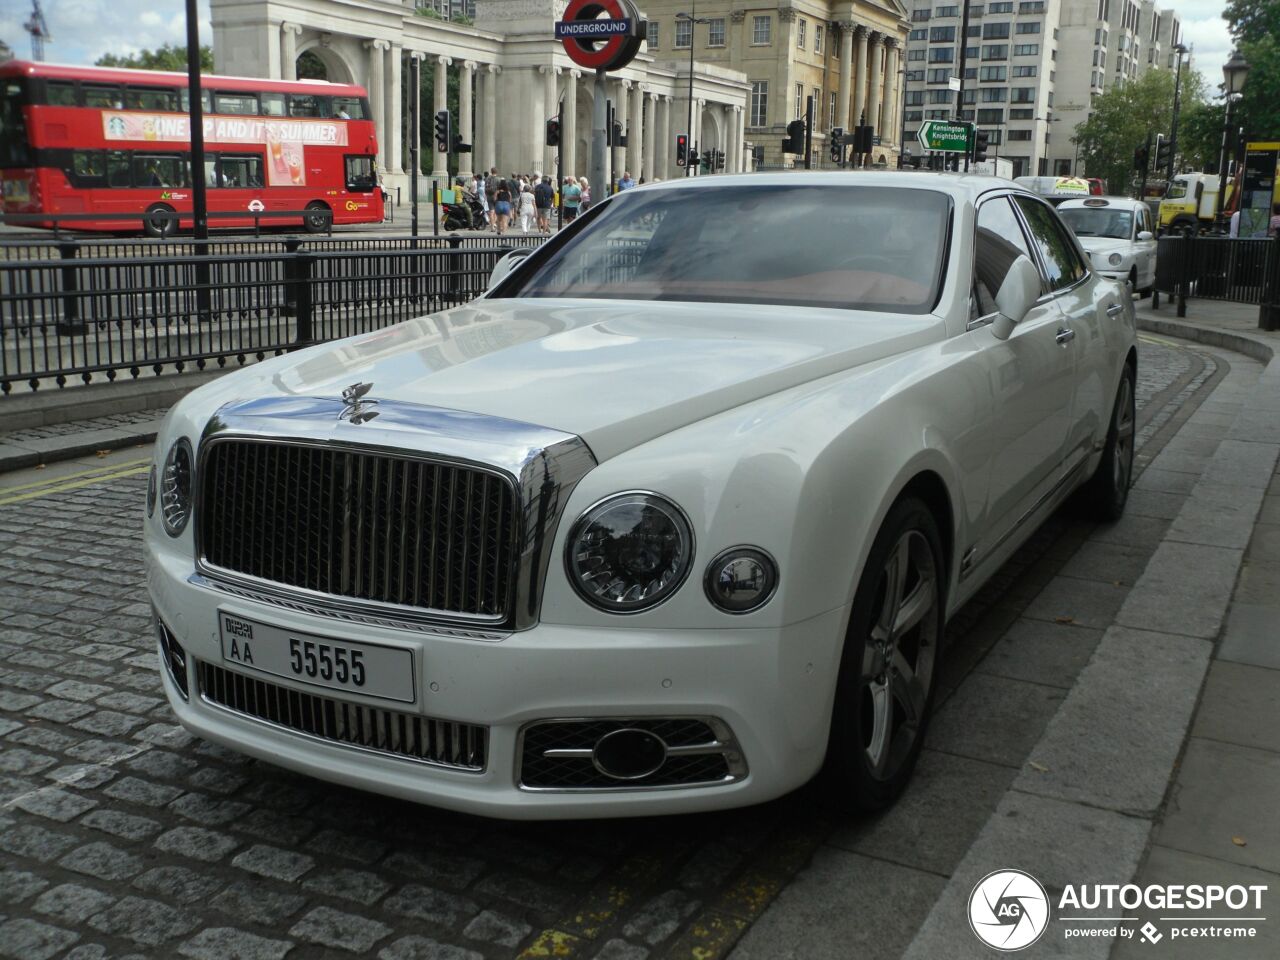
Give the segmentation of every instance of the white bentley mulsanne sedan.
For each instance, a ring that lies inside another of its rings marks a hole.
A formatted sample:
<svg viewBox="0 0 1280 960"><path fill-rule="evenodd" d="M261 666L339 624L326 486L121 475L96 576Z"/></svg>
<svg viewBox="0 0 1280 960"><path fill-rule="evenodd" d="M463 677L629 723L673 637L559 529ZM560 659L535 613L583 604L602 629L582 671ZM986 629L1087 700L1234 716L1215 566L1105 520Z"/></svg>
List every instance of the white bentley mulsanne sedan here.
<svg viewBox="0 0 1280 960"><path fill-rule="evenodd" d="M1003 180L937 174L873 172L705 177L632 189L606 201L530 255L501 260L486 294L468 305L266 361L200 388L172 409L158 437L144 525L164 689L181 724L201 737L323 779L458 810L514 819L692 812L765 801L822 775L832 798L851 811L883 809L901 792L917 757L933 703L946 621L1070 493L1100 518L1117 518L1125 505L1133 457L1136 354L1133 303L1121 284L1101 278L1048 204Z"/></svg>

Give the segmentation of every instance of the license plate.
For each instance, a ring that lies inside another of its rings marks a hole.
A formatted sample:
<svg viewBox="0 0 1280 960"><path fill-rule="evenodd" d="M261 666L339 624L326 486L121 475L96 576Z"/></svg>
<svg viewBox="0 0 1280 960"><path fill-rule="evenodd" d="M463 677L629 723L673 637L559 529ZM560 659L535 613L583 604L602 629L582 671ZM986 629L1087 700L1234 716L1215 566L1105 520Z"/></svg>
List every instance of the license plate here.
<svg viewBox="0 0 1280 960"><path fill-rule="evenodd" d="M412 703L415 699L413 657L410 651L386 646L303 634L221 612L218 616L224 662L238 667L288 678L302 683L375 697Z"/></svg>

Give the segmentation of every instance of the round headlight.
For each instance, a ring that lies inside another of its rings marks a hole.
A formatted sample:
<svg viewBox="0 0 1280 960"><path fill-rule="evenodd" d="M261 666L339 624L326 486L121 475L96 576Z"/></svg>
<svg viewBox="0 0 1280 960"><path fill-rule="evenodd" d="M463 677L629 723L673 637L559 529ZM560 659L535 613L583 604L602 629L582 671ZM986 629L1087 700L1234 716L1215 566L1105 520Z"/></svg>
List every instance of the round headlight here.
<svg viewBox="0 0 1280 960"><path fill-rule="evenodd" d="M778 579L777 565L767 553L756 548L739 546L724 551L715 557L708 566L704 579L704 587L708 597L715 606L728 613L741 614L756 610L768 602L777 587Z"/></svg>
<svg viewBox="0 0 1280 960"><path fill-rule="evenodd" d="M146 499L146 514L148 518L153 516L157 498L157 473L156 466L152 464L149 471Z"/></svg>
<svg viewBox="0 0 1280 960"><path fill-rule="evenodd" d="M1108 263L1113 266L1119 266L1122 262L1123 258L1121 254L1117 252L1112 252L1108 258Z"/></svg>
<svg viewBox="0 0 1280 960"><path fill-rule="evenodd" d="M171 447L164 463L159 482L159 501L164 528L170 536L177 537L183 532L191 514L194 468L191 446L185 438L180 438Z"/></svg>
<svg viewBox="0 0 1280 960"><path fill-rule="evenodd" d="M599 609L615 613L636 613L653 607L671 596L681 586L689 571L694 551L692 530L682 511L673 502L652 493L620 493L590 508L574 523L566 547L566 567L571 584L583 599Z"/></svg>

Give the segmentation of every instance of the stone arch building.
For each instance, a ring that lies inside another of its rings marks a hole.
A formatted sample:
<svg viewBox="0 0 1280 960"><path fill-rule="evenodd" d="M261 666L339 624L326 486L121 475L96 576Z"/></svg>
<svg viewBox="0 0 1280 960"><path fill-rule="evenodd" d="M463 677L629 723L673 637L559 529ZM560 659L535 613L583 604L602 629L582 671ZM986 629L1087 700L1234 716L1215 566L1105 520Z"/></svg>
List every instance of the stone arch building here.
<svg viewBox="0 0 1280 960"><path fill-rule="evenodd" d="M400 93L409 58L421 59L421 69L435 71L436 104L420 104L424 114L443 109L448 73L457 72L462 94L455 129L474 151L460 156L461 170L446 170L432 143L421 144L424 167L434 161L430 175L441 179L495 166L502 172L553 171L557 149L545 146L545 119L560 113L565 173L587 174L594 75L574 65L552 33L565 5L561 0L474 0L474 24L462 24L419 14L416 9L430 4L390 0L211 0L216 71L225 74L294 79L298 57L309 50L322 61L331 80L348 80L367 87L379 134L379 163L391 188L406 183L408 127ZM610 99L629 134L627 147L615 149L611 167L649 180L677 176L674 139L686 127L690 98L690 67L686 51L643 51L629 67L608 76ZM752 86L745 75L728 64L695 61L693 68L694 140L703 149L723 150L728 171L750 169L745 130Z"/></svg>

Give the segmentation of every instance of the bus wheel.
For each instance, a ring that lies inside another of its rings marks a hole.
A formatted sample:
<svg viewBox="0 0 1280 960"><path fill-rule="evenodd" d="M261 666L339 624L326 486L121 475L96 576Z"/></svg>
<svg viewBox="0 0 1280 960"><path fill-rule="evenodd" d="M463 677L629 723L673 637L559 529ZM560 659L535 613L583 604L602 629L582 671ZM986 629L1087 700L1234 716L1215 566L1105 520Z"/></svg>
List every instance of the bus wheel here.
<svg viewBox="0 0 1280 960"><path fill-rule="evenodd" d="M320 233L325 231L329 226L332 216L331 211L328 205L319 201L313 201L307 205L303 220L305 229L311 233Z"/></svg>
<svg viewBox="0 0 1280 960"><path fill-rule="evenodd" d="M164 215L176 213L174 208L166 204L156 203L147 208L143 221L144 232L148 237L157 238L163 238L171 236L177 232L178 220ZM160 213L162 216L153 216Z"/></svg>

